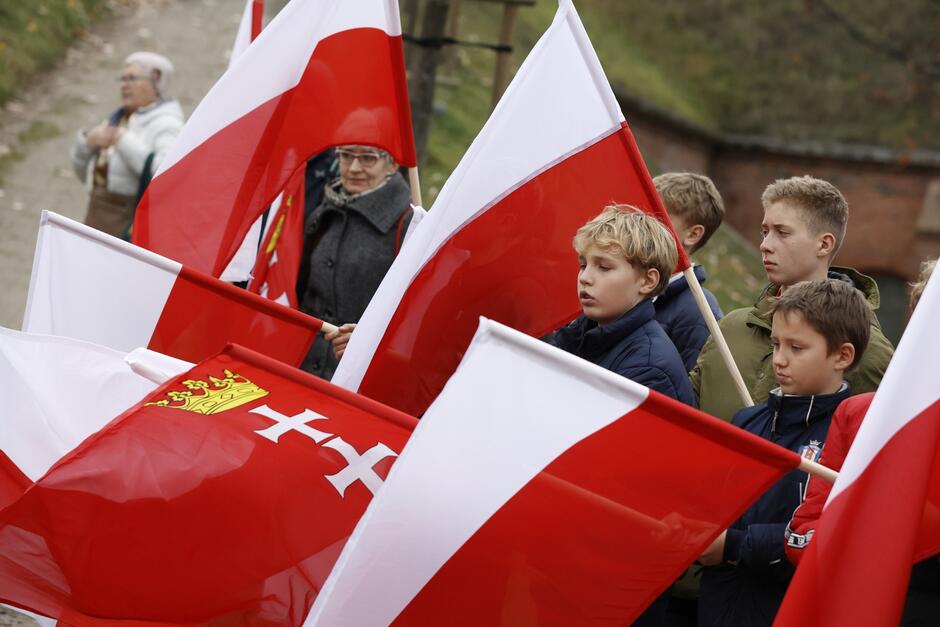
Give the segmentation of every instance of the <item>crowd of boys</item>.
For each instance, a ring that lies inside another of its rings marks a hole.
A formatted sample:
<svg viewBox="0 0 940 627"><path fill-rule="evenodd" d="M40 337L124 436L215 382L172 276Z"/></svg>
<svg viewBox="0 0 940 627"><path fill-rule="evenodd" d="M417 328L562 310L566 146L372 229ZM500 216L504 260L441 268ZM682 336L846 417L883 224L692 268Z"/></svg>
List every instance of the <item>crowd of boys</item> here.
<svg viewBox="0 0 940 627"><path fill-rule="evenodd" d="M752 306L723 315L713 295L705 294L755 405L745 407L682 274L672 274L678 260L674 237L658 220L628 205L609 206L578 230L573 242L580 264L577 288L583 314L548 338L552 344L807 457L838 469L894 351L873 312L880 305L876 282L852 269L831 266L846 235L849 208L841 192L828 182L807 175L773 182L764 191L761 254L769 282ZM772 486L701 555L696 566L642 615L635 625L771 626L829 490L827 485L795 469ZM724 211L720 195L707 176L671 172L653 179L681 244L689 254L702 247L720 225ZM915 566L902 625L940 624L940 564L935 556ZM706 280L703 267L693 267L699 282ZM932 266L927 264L918 284L922 286Z"/></svg>

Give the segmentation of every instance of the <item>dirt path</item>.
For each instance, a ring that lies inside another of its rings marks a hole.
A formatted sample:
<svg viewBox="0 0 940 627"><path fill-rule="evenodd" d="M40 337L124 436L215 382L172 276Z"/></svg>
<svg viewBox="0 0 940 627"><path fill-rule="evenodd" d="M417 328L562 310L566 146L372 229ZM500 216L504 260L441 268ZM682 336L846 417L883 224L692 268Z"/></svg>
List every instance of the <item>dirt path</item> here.
<svg viewBox="0 0 940 627"><path fill-rule="evenodd" d="M49 209L78 220L83 219L88 195L69 167L68 150L77 128L95 125L119 104L117 77L124 57L135 50L148 49L167 55L176 65L176 75L170 89L188 115L224 70L245 0L114 0L116 15L98 25L85 39L74 46L59 67L37 80L0 111L0 160L10 165L0 170L0 289L0 326L17 329L21 326L41 209ZM31 618L0 608L0 627L35 625Z"/></svg>
<svg viewBox="0 0 940 627"><path fill-rule="evenodd" d="M170 89L188 115L224 70L245 0L115 0L115 16L98 25L85 39L73 47L58 68L37 80L0 111L0 157L10 165L0 170L0 260L4 269L0 275L0 326L19 329L22 319L41 209L48 209L78 220L84 217L88 193L69 167L68 150L78 128L94 125L119 105L119 87L114 78L119 75L124 56L136 50L147 49L167 55L174 63L177 71Z"/></svg>

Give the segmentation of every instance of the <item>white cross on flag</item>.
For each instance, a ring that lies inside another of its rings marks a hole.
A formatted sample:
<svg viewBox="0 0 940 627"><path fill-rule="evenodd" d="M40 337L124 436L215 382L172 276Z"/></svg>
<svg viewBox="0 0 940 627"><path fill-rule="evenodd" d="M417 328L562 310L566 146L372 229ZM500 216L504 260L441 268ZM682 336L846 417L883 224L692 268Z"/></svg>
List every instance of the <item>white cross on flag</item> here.
<svg viewBox="0 0 940 627"><path fill-rule="evenodd" d="M629 625L760 493L799 463L799 456L576 357L503 326L484 320L453 377L424 417L343 552L305 624L317 627L407 625Z"/></svg>
<svg viewBox="0 0 940 627"><path fill-rule="evenodd" d="M415 419L248 350L232 347L173 378L77 446L0 513L0 599L70 625L159 623L164 624L301 624L348 537L411 433ZM30 382L68 405L70 396L67 381L49 378ZM113 376L96 389L105 405L109 395L126 399L125 380Z"/></svg>

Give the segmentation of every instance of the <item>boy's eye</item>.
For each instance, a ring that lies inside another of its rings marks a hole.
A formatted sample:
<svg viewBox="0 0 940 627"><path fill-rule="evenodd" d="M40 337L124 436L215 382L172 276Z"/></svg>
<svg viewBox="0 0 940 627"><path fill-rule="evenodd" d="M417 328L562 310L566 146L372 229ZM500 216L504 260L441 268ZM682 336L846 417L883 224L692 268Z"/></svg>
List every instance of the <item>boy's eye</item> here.
<svg viewBox="0 0 940 627"><path fill-rule="evenodd" d="M611 269L610 267L602 264L598 265L599 269L603 271L607 271Z"/></svg>

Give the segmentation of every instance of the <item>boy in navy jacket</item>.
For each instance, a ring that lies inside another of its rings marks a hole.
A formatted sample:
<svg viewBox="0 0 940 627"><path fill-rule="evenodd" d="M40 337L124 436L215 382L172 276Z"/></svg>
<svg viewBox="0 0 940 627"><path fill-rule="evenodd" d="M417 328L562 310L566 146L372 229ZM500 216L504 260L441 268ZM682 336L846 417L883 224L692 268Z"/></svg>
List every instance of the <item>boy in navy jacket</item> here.
<svg viewBox="0 0 940 627"><path fill-rule="evenodd" d="M851 394L843 376L859 359L869 340L871 311L862 294L849 283L829 279L800 283L788 288L772 306L773 370L779 387L771 391L767 403L739 410L732 419L732 423L756 435L794 451L815 462L824 444L832 415L839 403ZM793 573L793 567L785 557L785 535L787 524L804 497L808 476L802 471L794 470L783 477L768 490L704 552L699 561L706 566L702 579L698 614L700 626L771 626Z"/></svg>
<svg viewBox="0 0 940 627"><path fill-rule="evenodd" d="M558 347L689 405L694 405L694 396L681 359L674 345L654 319L655 311L651 299L665 289L678 257L673 236L656 218L628 205L616 205L609 207L578 230L573 242L580 264L577 289L584 314L567 326L556 331L548 341Z"/></svg>
<svg viewBox="0 0 940 627"><path fill-rule="evenodd" d="M681 244L689 255L702 248L721 224L724 214L723 202L717 188L708 177L700 174L671 172L655 177L653 182L663 202ZM677 348L688 372L695 364L702 347L710 335L704 319L694 299L684 275L677 273L671 277L665 291L655 298L655 317ZM709 290L703 288L706 299L716 319L721 319L723 314L714 295ZM706 277L704 268L700 265L694 265L694 272L700 283L704 283Z"/></svg>

